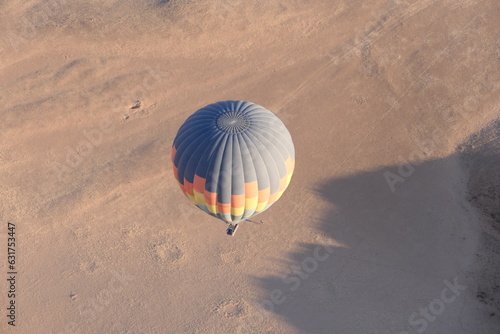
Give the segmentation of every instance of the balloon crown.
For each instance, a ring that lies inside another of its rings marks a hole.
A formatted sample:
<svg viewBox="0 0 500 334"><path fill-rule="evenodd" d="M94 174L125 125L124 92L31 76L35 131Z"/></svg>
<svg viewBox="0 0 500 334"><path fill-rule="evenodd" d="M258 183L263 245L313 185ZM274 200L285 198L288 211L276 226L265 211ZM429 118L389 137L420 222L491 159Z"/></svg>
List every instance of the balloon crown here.
<svg viewBox="0 0 500 334"><path fill-rule="evenodd" d="M217 126L220 130L225 132L234 134L236 133L240 133L246 130L250 126L250 122L247 116L243 112L239 111L228 111L224 113L217 117L216 122Z"/></svg>

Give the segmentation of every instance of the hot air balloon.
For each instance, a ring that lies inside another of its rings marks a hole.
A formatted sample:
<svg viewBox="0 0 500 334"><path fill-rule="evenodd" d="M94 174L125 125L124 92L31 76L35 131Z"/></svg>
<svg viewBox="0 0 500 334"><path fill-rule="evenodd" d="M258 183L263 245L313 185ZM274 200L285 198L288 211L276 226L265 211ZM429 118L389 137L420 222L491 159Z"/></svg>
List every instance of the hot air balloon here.
<svg viewBox="0 0 500 334"><path fill-rule="evenodd" d="M174 175L185 195L199 208L208 214L226 222L229 226L226 231L229 235L233 235L240 221L246 220L267 209L280 198L290 182L295 162L294 147L290 133L280 119L272 112L259 105L243 101L221 101L201 108L189 117L179 129L173 143L171 156Z"/></svg>

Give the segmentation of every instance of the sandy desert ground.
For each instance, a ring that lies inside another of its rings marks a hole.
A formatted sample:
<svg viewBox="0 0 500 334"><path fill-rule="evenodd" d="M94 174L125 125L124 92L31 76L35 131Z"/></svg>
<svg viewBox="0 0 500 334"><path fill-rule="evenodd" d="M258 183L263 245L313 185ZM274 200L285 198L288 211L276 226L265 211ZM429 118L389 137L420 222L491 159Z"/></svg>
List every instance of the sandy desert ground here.
<svg viewBox="0 0 500 334"><path fill-rule="evenodd" d="M256 1L229 0L115 1L24 0L0 2L0 333L28 334L251 333L282 334L323 333L387 333L500 334L500 71L500 3L496 0L278 0ZM278 114L291 132L296 150L296 169L289 187L279 202L257 218L265 224L242 223L235 237L227 237L224 224L197 209L182 195L172 175L169 149L178 128L191 113L210 103L231 98L255 102ZM8 222L15 224L15 298L10 298L8 256ZM8 324L10 299L15 301L15 327Z"/></svg>

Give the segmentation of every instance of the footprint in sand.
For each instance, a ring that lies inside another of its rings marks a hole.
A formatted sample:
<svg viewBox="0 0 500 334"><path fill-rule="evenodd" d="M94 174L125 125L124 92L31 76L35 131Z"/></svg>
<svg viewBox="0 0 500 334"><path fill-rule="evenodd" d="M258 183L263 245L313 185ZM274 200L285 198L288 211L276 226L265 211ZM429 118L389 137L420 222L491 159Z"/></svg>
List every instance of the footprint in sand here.
<svg viewBox="0 0 500 334"><path fill-rule="evenodd" d="M153 244L150 246L153 257L156 261L160 261L175 262L179 260L184 256L184 252L175 244L167 241L163 241L158 243Z"/></svg>
<svg viewBox="0 0 500 334"><path fill-rule="evenodd" d="M224 263L231 264L235 264L235 265L239 264L244 261L244 256L241 254L236 252L230 251L229 252L225 252L220 254L221 258Z"/></svg>
<svg viewBox="0 0 500 334"><path fill-rule="evenodd" d="M244 316L248 311L248 306L243 300L239 300L227 299L220 303L216 308L216 312L226 318L238 317L237 318Z"/></svg>
<svg viewBox="0 0 500 334"><path fill-rule="evenodd" d="M82 271L84 271L88 273L92 273L96 270L97 270L99 266L94 262L92 261L84 261L80 263L80 267Z"/></svg>
<svg viewBox="0 0 500 334"><path fill-rule="evenodd" d="M307 298L315 301L316 302L331 302L335 299L336 295L336 289L335 285L331 282L327 280L319 279L317 280L311 279L304 283L307 288L307 294Z"/></svg>

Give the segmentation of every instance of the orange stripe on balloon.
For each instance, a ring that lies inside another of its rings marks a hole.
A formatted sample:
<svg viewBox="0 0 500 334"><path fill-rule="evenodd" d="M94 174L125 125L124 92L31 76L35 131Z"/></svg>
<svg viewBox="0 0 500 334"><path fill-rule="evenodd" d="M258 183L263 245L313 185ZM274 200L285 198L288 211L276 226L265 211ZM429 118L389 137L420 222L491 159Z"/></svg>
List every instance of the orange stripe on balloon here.
<svg viewBox="0 0 500 334"><path fill-rule="evenodd" d="M205 187L206 179L199 176L195 174L194 181L194 190L195 190L200 193L204 193L205 189Z"/></svg>
<svg viewBox="0 0 500 334"><path fill-rule="evenodd" d="M176 146L172 146L171 157L171 161L174 162L174 159L177 151L175 147Z"/></svg>
<svg viewBox="0 0 500 334"><path fill-rule="evenodd" d="M178 179L178 169L174 164L173 168L173 172L176 179L177 181Z"/></svg>
<svg viewBox="0 0 500 334"><path fill-rule="evenodd" d="M278 195L279 195L280 191L278 191L272 194L270 194L268 204L269 205L273 204L277 199Z"/></svg>
<svg viewBox="0 0 500 334"><path fill-rule="evenodd" d="M184 180L184 185L185 193L189 195L194 196L193 187L193 183L190 182L185 179Z"/></svg>
<svg viewBox="0 0 500 334"><path fill-rule="evenodd" d="M246 198L250 198L257 197L258 195L258 188L257 181L255 181L251 182L245 183L245 196Z"/></svg>
<svg viewBox="0 0 500 334"><path fill-rule="evenodd" d="M205 191L205 200L208 205L213 205L213 206L217 205L217 193L213 193L211 192Z"/></svg>
<svg viewBox="0 0 500 334"><path fill-rule="evenodd" d="M245 194L240 194L242 195L231 195L231 206L234 208L240 208L245 206Z"/></svg>
<svg viewBox="0 0 500 334"><path fill-rule="evenodd" d="M218 211L221 213L225 213L230 214L231 212L231 204L229 203L223 203L217 202Z"/></svg>
<svg viewBox="0 0 500 334"><path fill-rule="evenodd" d="M268 186L268 188L261 190L258 191L258 203L263 203L268 201L269 199L270 192L270 188Z"/></svg>

